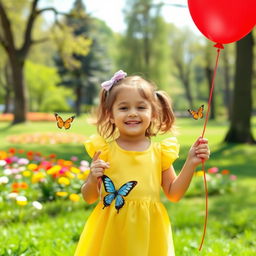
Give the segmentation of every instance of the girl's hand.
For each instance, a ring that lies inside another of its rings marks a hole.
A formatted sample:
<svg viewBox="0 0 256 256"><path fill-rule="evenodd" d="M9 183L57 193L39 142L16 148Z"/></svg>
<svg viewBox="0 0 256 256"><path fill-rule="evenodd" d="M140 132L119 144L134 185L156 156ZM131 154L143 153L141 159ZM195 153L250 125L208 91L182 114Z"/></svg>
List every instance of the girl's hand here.
<svg viewBox="0 0 256 256"><path fill-rule="evenodd" d="M91 179L91 181L96 182L97 182L100 177L102 177L106 169L110 167L108 162L102 161L104 160L99 159L99 155L101 154L101 151L98 151L94 154L90 168L90 173L88 179Z"/></svg>
<svg viewBox="0 0 256 256"><path fill-rule="evenodd" d="M204 161L208 160L210 156L210 150L208 144L208 140L204 138L199 137L195 143L192 146L188 154L188 156L187 161L191 161L191 165L192 163L195 167Z"/></svg>

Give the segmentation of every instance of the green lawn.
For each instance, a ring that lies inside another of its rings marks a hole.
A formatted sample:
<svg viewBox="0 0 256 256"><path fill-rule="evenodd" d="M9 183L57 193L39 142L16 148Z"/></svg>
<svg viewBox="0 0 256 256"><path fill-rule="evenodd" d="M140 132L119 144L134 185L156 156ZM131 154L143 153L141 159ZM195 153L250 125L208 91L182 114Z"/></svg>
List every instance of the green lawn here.
<svg viewBox="0 0 256 256"><path fill-rule="evenodd" d="M209 140L212 153L211 158L206 164L206 168L216 166L222 169L228 169L237 176L237 191L232 194L215 195L209 198L209 215L207 233L202 252L197 252L203 230L204 216L204 195L191 198L186 197L178 203L170 203L163 196L163 200L171 219L175 246L177 256L205 255L210 256L245 255L256 255L256 201L255 197L256 189L255 183L256 179L256 145L225 144L221 143L228 128L228 123L218 122L209 122L205 135ZM73 255L74 250L85 222L92 208L81 202L74 204L70 202L57 202L46 203L41 213L23 212L23 222L19 221L20 213L14 209L1 207L0 218L0 256L31 255L53 256L58 255L66 256ZM0 123L0 150L6 150L11 147L28 150L35 150L47 154L55 153L61 158L65 159L75 155L82 159L88 159L82 144L58 145L38 145L34 144L18 145L12 145L7 140L8 136L18 134L50 131L51 132L60 132L54 123L30 123L9 128L8 123ZM189 147L202 132L203 120L197 121L189 119L179 119L177 123L180 134L178 138L181 145L180 158L173 164L176 170L180 169L184 161ZM71 129L66 132L83 134L89 136L97 130L93 127L87 124L85 115L74 120ZM167 136L160 136L154 139L159 140ZM254 121L254 134L256 134L256 126Z"/></svg>

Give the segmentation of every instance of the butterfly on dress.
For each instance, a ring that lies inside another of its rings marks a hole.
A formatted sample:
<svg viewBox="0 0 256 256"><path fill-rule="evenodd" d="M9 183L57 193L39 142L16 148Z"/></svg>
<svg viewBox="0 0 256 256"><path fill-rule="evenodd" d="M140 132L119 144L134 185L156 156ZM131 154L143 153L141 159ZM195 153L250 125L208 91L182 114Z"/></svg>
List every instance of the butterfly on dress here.
<svg viewBox="0 0 256 256"><path fill-rule="evenodd" d="M189 109L188 108L188 112L192 115L192 117L196 120L203 118L204 105L200 105L202 106L196 111Z"/></svg>
<svg viewBox="0 0 256 256"><path fill-rule="evenodd" d="M72 123L75 117L76 116L72 116L65 121L56 113L55 112L55 116L57 123L58 128L62 129L64 127L65 129L69 129L71 127L71 123Z"/></svg>
<svg viewBox="0 0 256 256"><path fill-rule="evenodd" d="M119 210L124 206L125 202L124 198L123 197L127 196L136 185L137 183L137 181L130 181L124 184L117 190L116 189L113 182L108 176L104 175L103 174L102 179L104 185L105 191L109 193L103 199L104 206L103 209L106 207L110 206L110 205L114 200L115 198L115 207L117 211L118 214L119 212Z"/></svg>

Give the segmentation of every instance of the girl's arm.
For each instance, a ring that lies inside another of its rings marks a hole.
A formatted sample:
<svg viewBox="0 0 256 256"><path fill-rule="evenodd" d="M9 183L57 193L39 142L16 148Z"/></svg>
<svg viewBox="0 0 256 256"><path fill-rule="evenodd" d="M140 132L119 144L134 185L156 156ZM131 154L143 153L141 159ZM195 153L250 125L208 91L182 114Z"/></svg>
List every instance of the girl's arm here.
<svg viewBox="0 0 256 256"><path fill-rule="evenodd" d="M200 164L204 160L209 159L210 152L207 139L199 138L190 149L187 159L181 171L178 176L175 174L175 170L172 166L168 169L162 172L162 185L164 192L169 200L175 202L179 201L183 196L187 190L190 184L196 166Z"/></svg>
<svg viewBox="0 0 256 256"><path fill-rule="evenodd" d="M99 159L100 151L97 151L93 157L90 170L90 173L86 181L82 186L81 188L81 192L84 199L87 203L91 204L98 200L99 195L100 193L101 181L100 177L102 177L106 168L109 168L109 164L104 161Z"/></svg>

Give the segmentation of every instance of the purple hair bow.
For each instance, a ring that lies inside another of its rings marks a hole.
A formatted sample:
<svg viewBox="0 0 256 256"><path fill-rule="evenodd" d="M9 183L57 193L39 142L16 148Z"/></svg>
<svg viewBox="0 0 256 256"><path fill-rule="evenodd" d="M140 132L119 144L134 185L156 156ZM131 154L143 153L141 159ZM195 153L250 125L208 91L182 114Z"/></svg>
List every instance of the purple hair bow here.
<svg viewBox="0 0 256 256"><path fill-rule="evenodd" d="M101 84L102 88L103 88L107 91L109 91L113 85L119 81L120 80L126 77L127 75L127 73L121 70L119 70L119 72L118 70L110 80L106 81Z"/></svg>

